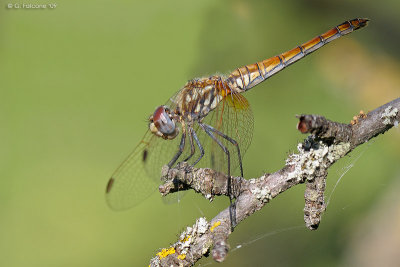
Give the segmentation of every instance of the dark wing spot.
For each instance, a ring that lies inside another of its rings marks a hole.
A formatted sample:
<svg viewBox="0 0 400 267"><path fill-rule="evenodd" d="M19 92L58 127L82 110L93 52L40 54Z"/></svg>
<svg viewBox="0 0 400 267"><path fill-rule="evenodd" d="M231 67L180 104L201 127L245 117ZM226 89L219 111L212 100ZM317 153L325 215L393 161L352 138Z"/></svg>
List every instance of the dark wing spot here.
<svg viewBox="0 0 400 267"><path fill-rule="evenodd" d="M143 153L142 157L143 155L142 161L145 162L146 162L148 154L148 153L147 149L145 149L144 148Z"/></svg>
<svg viewBox="0 0 400 267"><path fill-rule="evenodd" d="M106 191L106 193L109 193L112 187L115 180L113 177L111 177L107 184Z"/></svg>

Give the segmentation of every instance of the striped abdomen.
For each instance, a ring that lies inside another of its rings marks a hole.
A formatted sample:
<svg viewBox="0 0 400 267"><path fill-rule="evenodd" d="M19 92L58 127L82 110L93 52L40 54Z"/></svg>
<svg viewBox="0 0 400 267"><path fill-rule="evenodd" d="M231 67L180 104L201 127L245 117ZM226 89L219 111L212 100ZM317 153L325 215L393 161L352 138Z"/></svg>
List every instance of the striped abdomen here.
<svg viewBox="0 0 400 267"><path fill-rule="evenodd" d="M289 65L295 62L318 49L324 45L342 36L352 32L367 25L368 19L359 18L347 21L301 45L291 50L277 56L252 64L241 67L232 72L226 80L229 86L233 91L242 92L246 91L265 80Z"/></svg>

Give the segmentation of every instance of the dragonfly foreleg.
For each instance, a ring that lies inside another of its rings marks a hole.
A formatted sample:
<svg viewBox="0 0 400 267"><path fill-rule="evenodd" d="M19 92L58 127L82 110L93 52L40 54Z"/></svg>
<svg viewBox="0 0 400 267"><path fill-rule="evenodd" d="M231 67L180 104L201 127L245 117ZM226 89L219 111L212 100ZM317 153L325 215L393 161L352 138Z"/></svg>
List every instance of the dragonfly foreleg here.
<svg viewBox="0 0 400 267"><path fill-rule="evenodd" d="M185 131L183 131L180 143L178 152L177 152L168 164L168 167L171 168L175 163L180 156L183 152L185 147L185 143L186 135Z"/></svg>

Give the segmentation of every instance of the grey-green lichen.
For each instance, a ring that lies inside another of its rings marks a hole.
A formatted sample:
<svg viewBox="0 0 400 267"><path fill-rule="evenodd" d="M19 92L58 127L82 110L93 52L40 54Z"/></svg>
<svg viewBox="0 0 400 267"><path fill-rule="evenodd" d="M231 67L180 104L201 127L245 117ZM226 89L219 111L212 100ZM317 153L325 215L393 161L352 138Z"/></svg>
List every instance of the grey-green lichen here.
<svg viewBox="0 0 400 267"><path fill-rule="evenodd" d="M384 112L381 116L381 117L383 120L383 122L382 123L386 125L390 125L394 123L393 120L396 116L398 112L398 109L396 108L391 107L393 106L388 106L384 111Z"/></svg>
<svg viewBox="0 0 400 267"><path fill-rule="evenodd" d="M180 255L185 255L188 253L189 249L195 240L195 239L200 237L207 232L208 228L209 228L209 224L205 218L201 217L201 218L197 219L196 223L191 227L187 227L186 230L181 233L179 240L175 245L175 246L179 251ZM204 252L203 254L207 252L208 248L207 246L207 248L203 248Z"/></svg>
<svg viewBox="0 0 400 267"><path fill-rule="evenodd" d="M253 195L259 200L265 203L269 201L272 197L269 189L265 187L261 189L257 187L250 189L250 190Z"/></svg>
<svg viewBox="0 0 400 267"><path fill-rule="evenodd" d="M350 143L346 143L342 142L340 144L334 145L329 146L329 151L327 157L328 160L332 163L336 161L348 153L350 149Z"/></svg>
<svg viewBox="0 0 400 267"><path fill-rule="evenodd" d="M314 177L314 173L321 167L324 168L344 156L350 149L350 143L344 143L334 144L329 146L320 141L318 149L311 149L308 151L304 150L303 146L300 142L297 147L299 153L290 155L286 161L286 165L294 166L294 170L289 174L289 178L296 178L300 181L307 179L311 181Z"/></svg>

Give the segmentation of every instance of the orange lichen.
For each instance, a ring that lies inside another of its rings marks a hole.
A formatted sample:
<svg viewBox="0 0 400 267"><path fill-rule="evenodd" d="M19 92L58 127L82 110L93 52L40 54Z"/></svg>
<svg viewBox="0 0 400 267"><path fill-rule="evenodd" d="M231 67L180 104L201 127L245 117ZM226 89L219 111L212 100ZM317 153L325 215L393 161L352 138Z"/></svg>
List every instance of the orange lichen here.
<svg viewBox="0 0 400 267"><path fill-rule="evenodd" d="M213 230L221 224L221 223L222 222L218 221L216 222L210 227L210 231L213 232Z"/></svg>
<svg viewBox="0 0 400 267"><path fill-rule="evenodd" d="M351 125L353 125L357 124L360 118L366 118L367 116L364 112L363 110L360 110L359 114L357 116L353 116L353 120L350 121Z"/></svg>

